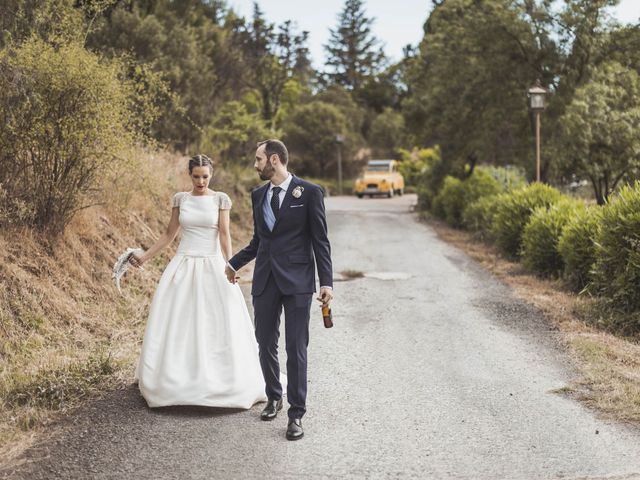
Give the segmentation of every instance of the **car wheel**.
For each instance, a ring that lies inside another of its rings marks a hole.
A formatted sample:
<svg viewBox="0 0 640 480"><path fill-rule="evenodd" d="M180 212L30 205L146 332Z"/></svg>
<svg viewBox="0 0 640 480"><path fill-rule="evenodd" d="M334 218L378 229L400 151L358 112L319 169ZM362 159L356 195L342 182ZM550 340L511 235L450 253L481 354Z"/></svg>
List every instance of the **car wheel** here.
<svg viewBox="0 0 640 480"><path fill-rule="evenodd" d="M397 193L400 197L401 196L404 194L404 190L405 189L402 188L398 189Z"/></svg>
<svg viewBox="0 0 640 480"><path fill-rule="evenodd" d="M357 193L356 196L360 199L361 199L365 196L363 194L359 193Z"/></svg>
<svg viewBox="0 0 640 480"><path fill-rule="evenodd" d="M374 196L373 194L370 194L369 197L370 198L372 199Z"/></svg>

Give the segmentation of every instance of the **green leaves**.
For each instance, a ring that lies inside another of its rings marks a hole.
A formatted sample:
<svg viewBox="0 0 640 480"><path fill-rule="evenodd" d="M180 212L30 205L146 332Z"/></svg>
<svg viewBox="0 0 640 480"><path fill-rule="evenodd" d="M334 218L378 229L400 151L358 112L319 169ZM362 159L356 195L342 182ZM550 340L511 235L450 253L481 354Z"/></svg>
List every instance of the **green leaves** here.
<svg viewBox="0 0 640 480"><path fill-rule="evenodd" d="M564 167L582 178L588 178L593 186L598 203L603 204L621 181L637 177L640 170L640 96L640 76L634 71L626 68L615 62L604 64L595 71L590 81L576 91L575 96L561 120L564 133L563 143L564 157L568 160Z"/></svg>

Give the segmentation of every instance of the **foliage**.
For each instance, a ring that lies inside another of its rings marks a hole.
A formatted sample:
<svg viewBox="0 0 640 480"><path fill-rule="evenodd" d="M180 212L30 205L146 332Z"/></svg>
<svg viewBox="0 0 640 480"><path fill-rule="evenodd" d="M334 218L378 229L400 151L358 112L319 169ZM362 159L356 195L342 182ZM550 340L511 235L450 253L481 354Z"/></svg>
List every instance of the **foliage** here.
<svg viewBox="0 0 640 480"><path fill-rule="evenodd" d="M216 114L211 124L205 132L205 138L202 149L220 160L227 168L230 164L243 165L253 165L253 155L257 142L273 136L257 113L252 115L242 103L235 101L225 103Z"/></svg>
<svg viewBox="0 0 640 480"><path fill-rule="evenodd" d="M364 84L378 72L384 60L384 55L382 49L377 47L378 41L371 32L372 19L366 17L363 0L346 0L342 11L338 17L339 24L335 29L331 29L329 42L324 46L328 57L326 64L328 71L324 74L330 84L337 84L343 86L350 91L357 92L362 88Z"/></svg>
<svg viewBox="0 0 640 480"><path fill-rule="evenodd" d="M471 0L451 0L436 4L425 25L425 35L416 54L409 63L407 77L410 92L403 105L405 121L416 144L441 144L444 160L454 165L451 170L461 170L464 164L487 163L502 165L514 160L523 161L530 153L530 123L524 103L524 93L536 76L554 64L555 53L551 36L546 27L547 19L538 13L536 6L527 7L520 2L505 0L478 2Z"/></svg>
<svg viewBox="0 0 640 480"><path fill-rule="evenodd" d="M390 108L386 108L382 113L376 115L370 127L369 134L370 141L369 143L372 149L372 156L379 158L393 158L397 149L404 143L404 134L405 128L403 116L398 112Z"/></svg>
<svg viewBox="0 0 640 480"><path fill-rule="evenodd" d="M583 209L577 210L563 228L558 243L558 249L564 265L563 277L567 284L575 291L581 291L587 286L591 279L591 270L595 260L596 240L601 224L602 207L593 206Z"/></svg>
<svg viewBox="0 0 640 480"><path fill-rule="evenodd" d="M260 110L262 118L268 128L275 132L287 82L293 79L304 81L309 79L311 68L306 44L308 32L295 33L292 21L286 21L277 27L266 20L257 3L254 3L253 17L251 22L237 22L233 35L233 46L241 51L240 59L249 80L249 84L257 93L260 100Z"/></svg>
<svg viewBox="0 0 640 480"><path fill-rule="evenodd" d="M447 221L451 226L459 226L459 213L464 206L464 188L463 183L460 179L450 176L446 176L443 182L442 188L434 198L431 211L436 216Z"/></svg>
<svg viewBox="0 0 640 480"><path fill-rule="evenodd" d="M417 186L425 173L429 169L440 159L440 152L438 147L433 148L415 149L411 151L404 149L399 149L401 160L398 166L399 172L403 175L406 185L413 186Z"/></svg>
<svg viewBox="0 0 640 480"><path fill-rule="evenodd" d="M497 180L486 170L482 168L476 168L473 175L462 180L450 176L446 177L442 188L433 201L433 211L435 215L442 216L451 226L458 227L464 226L463 213L467 206L471 205L481 198L493 196L501 192L501 187Z"/></svg>
<svg viewBox="0 0 640 480"><path fill-rule="evenodd" d="M563 229L579 212L584 210L585 205L582 201L565 198L549 207L541 206L534 210L522 234L522 264L528 270L544 277L556 277L563 271L564 265L563 259L558 246Z"/></svg>
<svg viewBox="0 0 640 480"><path fill-rule="evenodd" d="M637 178L640 171L640 107L640 76L634 71L626 68L617 63L609 63L601 66L586 85L579 88L561 121L564 130L563 143L564 155L568 162L564 167L579 178L586 178L592 184L597 202L602 205L622 180L630 178Z"/></svg>
<svg viewBox="0 0 640 480"><path fill-rule="evenodd" d="M75 1L71 0L32 0L27 2L23 0L4 0L0 6L0 14L2 33L0 37L0 48L5 48L11 45L18 45L33 36L44 40L53 45L59 45L74 41L81 41L85 32L84 23L84 12L80 9L74 8Z"/></svg>
<svg viewBox="0 0 640 480"><path fill-rule="evenodd" d="M347 119L336 106L319 101L312 101L293 110L284 127L284 140L290 150L292 163L291 168L295 170L302 169L307 175L321 177L335 176L337 169L337 150L336 135L341 133L347 135L342 147L343 170L345 177L354 174L357 169L352 160L351 149L353 144L348 135L347 124Z"/></svg>
<svg viewBox="0 0 640 480"><path fill-rule="evenodd" d="M474 232L481 238L486 240L491 237L491 230L493 223L493 217L495 214L496 206L499 200L499 195L491 195L482 197L465 207L462 214L462 223L465 228Z"/></svg>
<svg viewBox="0 0 640 480"><path fill-rule="evenodd" d="M547 208L560 200L561 196L560 192L552 187L538 182L524 187L501 194L496 199L496 208L491 229L491 234L499 248L509 257L516 258L520 255L521 251L522 234L530 216L536 208L541 207Z"/></svg>
<svg viewBox="0 0 640 480"><path fill-rule="evenodd" d="M633 186L626 186L622 188L617 196L607 205L602 209L602 222L596 236L595 264L593 270L593 276L592 291L610 300L615 308L627 312L640 310L640 249L640 182L636 182Z"/></svg>
<svg viewBox="0 0 640 480"><path fill-rule="evenodd" d="M0 103L6 116L0 127L0 183L9 202L2 217L11 218L14 210L20 214L24 223L58 234L77 210L95 201L85 196L97 190L100 175L118 162L121 153L138 139L139 111L146 104L134 101L137 89L133 83L125 79L125 68L119 61L103 62L80 45L73 43L56 48L34 37L15 48L0 52Z"/></svg>

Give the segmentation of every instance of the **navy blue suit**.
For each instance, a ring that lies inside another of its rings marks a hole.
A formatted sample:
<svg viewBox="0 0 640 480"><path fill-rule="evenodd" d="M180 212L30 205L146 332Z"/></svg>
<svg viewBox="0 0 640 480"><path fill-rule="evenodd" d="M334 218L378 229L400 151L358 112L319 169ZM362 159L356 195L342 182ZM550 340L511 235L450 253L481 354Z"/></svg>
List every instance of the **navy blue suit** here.
<svg viewBox="0 0 640 480"><path fill-rule="evenodd" d="M254 234L248 246L229 259L229 264L237 271L252 260L256 259L252 289L256 333L260 354L260 361L266 384L266 393L270 400L281 399L282 391L279 376L280 371L277 354L280 316L283 308L285 312L285 333L286 337L289 414L289 418L301 418L305 412L307 385L307 349L309 337L309 320L312 297L316 290L315 279L316 262L321 286L333 287L331 253L328 237L322 188L293 175L272 230L267 226L263 213L270 182L252 191ZM298 187L303 190L299 198L295 198L291 193Z"/></svg>

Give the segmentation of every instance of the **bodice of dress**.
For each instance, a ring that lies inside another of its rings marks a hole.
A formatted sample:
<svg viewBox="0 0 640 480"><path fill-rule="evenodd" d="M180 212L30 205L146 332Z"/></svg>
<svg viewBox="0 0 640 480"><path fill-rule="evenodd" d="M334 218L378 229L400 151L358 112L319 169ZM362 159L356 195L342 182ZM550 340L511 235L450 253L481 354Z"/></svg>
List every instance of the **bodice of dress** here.
<svg viewBox="0 0 640 480"><path fill-rule="evenodd" d="M179 221L183 231L181 240L177 251L177 255L204 256L219 254L219 246L218 223L220 209L231 209L231 202L228 196L221 192L215 192L210 195L193 195L189 192L179 192L174 196L172 206L180 208Z"/></svg>

